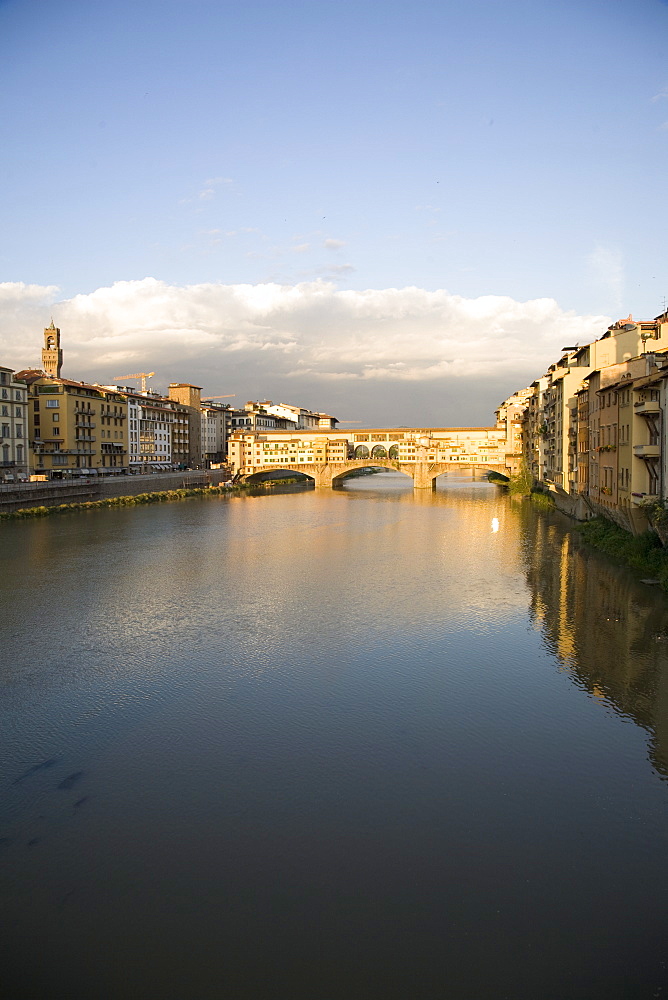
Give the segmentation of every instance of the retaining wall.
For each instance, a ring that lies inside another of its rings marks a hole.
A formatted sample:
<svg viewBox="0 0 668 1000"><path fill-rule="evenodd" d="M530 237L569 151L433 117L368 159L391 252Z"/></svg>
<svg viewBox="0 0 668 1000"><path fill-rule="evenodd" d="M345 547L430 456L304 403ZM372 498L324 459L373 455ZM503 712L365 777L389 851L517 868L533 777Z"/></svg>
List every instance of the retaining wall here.
<svg viewBox="0 0 668 1000"><path fill-rule="evenodd" d="M601 516L611 521L633 535L639 535L649 530L651 526L645 514L641 509L634 507L628 509L616 508L611 508L597 502L591 498L580 495L570 495L559 489L550 489L549 491L557 509L578 521L586 521L597 516Z"/></svg>
<svg viewBox="0 0 668 1000"><path fill-rule="evenodd" d="M7 512L40 506L55 506L68 503L86 502L123 496L134 496L144 493L221 484L232 477L227 470L195 471L88 478L74 481L62 482L57 481L0 486L0 511Z"/></svg>

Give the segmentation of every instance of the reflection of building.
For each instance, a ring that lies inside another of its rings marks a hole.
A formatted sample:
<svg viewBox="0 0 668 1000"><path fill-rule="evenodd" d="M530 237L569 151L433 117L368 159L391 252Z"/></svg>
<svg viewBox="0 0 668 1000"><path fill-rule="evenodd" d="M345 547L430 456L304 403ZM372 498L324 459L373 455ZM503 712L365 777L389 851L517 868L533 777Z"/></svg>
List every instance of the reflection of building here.
<svg viewBox="0 0 668 1000"><path fill-rule="evenodd" d="M25 382L16 378L12 369L0 365L0 482L13 482L27 477L28 470L29 452L27 388Z"/></svg>
<svg viewBox="0 0 668 1000"><path fill-rule="evenodd" d="M579 543L577 537L562 530L545 518L531 516L531 510L524 510L529 522L526 530L532 544L524 546L527 579L531 589L534 620L547 646L580 687L621 714L630 718L650 734L649 754L654 767L668 777L668 613L663 595L655 593L633 579L629 573Z"/></svg>

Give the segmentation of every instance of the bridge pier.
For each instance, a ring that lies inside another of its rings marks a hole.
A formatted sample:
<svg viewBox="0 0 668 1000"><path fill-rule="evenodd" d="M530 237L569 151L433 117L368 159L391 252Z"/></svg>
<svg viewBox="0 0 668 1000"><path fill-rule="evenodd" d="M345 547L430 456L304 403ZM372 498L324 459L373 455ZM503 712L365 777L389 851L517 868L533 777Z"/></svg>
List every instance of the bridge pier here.
<svg viewBox="0 0 668 1000"><path fill-rule="evenodd" d="M313 471L309 470L308 474L313 476L314 482L316 488L332 488L333 482L333 477L331 472L327 466L323 467L316 467Z"/></svg>
<svg viewBox="0 0 668 1000"><path fill-rule="evenodd" d="M423 463L415 463L413 477L413 483L414 489L427 490L435 491L435 478L433 475L431 464Z"/></svg>

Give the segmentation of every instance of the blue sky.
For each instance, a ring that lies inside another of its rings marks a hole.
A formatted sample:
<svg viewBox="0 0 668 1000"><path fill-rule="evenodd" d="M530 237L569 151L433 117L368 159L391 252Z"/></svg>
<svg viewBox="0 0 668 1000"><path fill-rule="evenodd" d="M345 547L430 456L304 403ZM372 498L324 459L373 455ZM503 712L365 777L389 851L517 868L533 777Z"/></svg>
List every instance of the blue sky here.
<svg viewBox="0 0 668 1000"><path fill-rule="evenodd" d="M468 403L469 422L487 421L496 401L541 373L565 341L590 339L621 315L655 316L668 293L666 183L668 144L668 5L661 0L412 2L185 2L142 0L96 5L78 0L0 1L0 117L2 241L0 256L0 346L7 363L37 363L42 328L52 315L62 328L71 376L104 378L149 366L165 381L213 377L221 391L285 399L287 392L312 406L353 410L373 422L392 422L387 395L405 396L400 423L419 421L422 406L451 423L449 399L459 412L475 381L479 399ZM266 285L291 291L291 309L257 311ZM216 319L212 296L224 311L230 295L249 308ZM516 378L505 354L516 349ZM241 336L249 326L267 338ZM491 308L475 309L482 296Z"/></svg>

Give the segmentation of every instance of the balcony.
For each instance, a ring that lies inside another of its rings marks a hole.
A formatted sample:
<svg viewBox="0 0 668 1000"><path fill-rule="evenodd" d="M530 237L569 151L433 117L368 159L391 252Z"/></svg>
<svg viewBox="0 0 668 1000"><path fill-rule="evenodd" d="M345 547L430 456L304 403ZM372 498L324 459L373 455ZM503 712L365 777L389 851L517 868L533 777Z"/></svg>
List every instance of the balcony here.
<svg viewBox="0 0 668 1000"><path fill-rule="evenodd" d="M654 400L646 400L634 404L634 412L639 415L656 415L660 413L660 405L658 401Z"/></svg>
<svg viewBox="0 0 668 1000"><path fill-rule="evenodd" d="M660 444L643 444L641 445L635 445L633 449L635 456L643 459L650 458L659 458L661 453Z"/></svg>
<svg viewBox="0 0 668 1000"><path fill-rule="evenodd" d="M646 505L649 503L657 502L659 500L659 496L654 494L648 494L633 492L631 495L631 503L635 506L641 506Z"/></svg>

